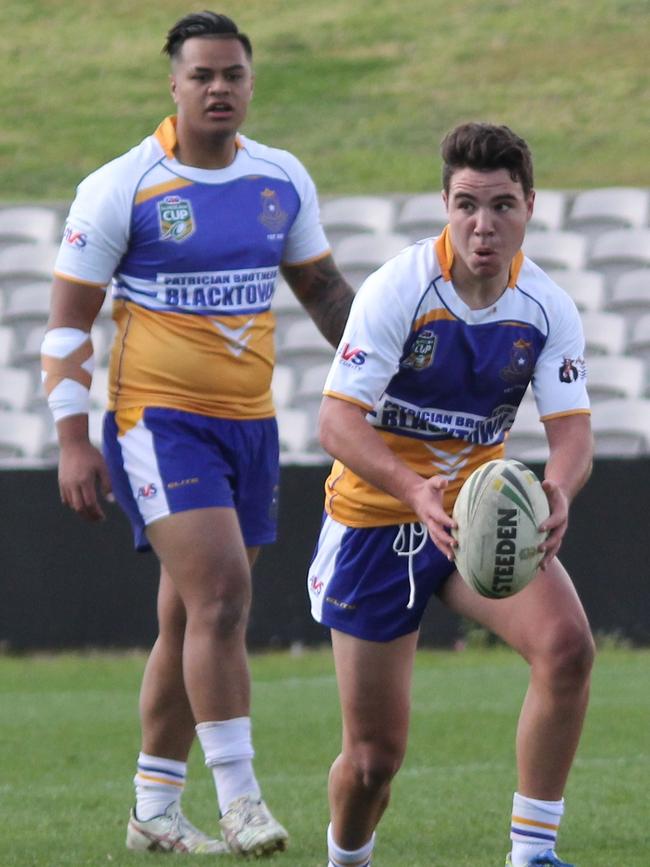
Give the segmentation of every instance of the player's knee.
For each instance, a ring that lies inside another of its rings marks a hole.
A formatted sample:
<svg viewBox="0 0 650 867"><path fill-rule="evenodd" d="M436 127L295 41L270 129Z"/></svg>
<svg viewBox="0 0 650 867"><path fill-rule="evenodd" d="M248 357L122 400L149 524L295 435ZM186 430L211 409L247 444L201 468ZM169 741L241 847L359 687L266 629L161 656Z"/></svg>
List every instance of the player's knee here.
<svg viewBox="0 0 650 867"><path fill-rule="evenodd" d="M589 678L595 655L595 646L590 630L580 625L570 625L562 628L553 636L546 651L545 662L550 678L558 689L564 686L568 688L573 688L583 683Z"/></svg>
<svg viewBox="0 0 650 867"><path fill-rule="evenodd" d="M404 757L404 751L397 745L389 743L384 744L364 745L353 752L352 760L355 776L358 784L368 791L376 792L388 785L400 768Z"/></svg>
<svg viewBox="0 0 650 867"><path fill-rule="evenodd" d="M208 631L222 639L226 640L241 631L245 630L248 618L249 604L243 595L232 596L220 595L207 603L203 603L194 611L190 613L188 620L189 627L193 630L199 629Z"/></svg>

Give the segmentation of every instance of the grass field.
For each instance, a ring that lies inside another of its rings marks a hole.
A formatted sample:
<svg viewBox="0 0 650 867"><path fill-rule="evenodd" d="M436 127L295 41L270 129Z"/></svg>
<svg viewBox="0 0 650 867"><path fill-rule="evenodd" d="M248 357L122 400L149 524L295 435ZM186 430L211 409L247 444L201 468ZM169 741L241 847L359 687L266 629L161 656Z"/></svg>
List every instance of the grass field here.
<svg viewBox="0 0 650 867"><path fill-rule="evenodd" d="M61 865L154 865L158 856L128 854L123 847L125 819L133 797L131 781L138 746L137 693L144 655L88 655L0 658L0 799L4 832L0 837L1 867L57 867ZM526 667L515 655L502 648L456 652L420 652L415 678L412 735L407 759L394 787L393 801L382 824L373 867L501 867L508 844L509 810L514 783L513 738L516 716L526 684ZM650 765L650 694L647 688L650 650L607 649L598 655L589 719L567 793L567 811L561 835L561 852L582 867L648 867L650 847L647 818ZM332 664L328 650L295 657L285 653L253 657L256 768L271 806L291 830L291 850L273 861L286 867L325 867L323 840L327 818L326 779L330 762L338 750L339 718ZM184 797L185 809L196 823L215 830L213 784L196 750L191 757L191 783Z"/></svg>
<svg viewBox="0 0 650 867"><path fill-rule="evenodd" d="M650 75L646 52L650 7L647 0L464 0L451 4L437 0L250 0L247 4L226 0L209 6L232 15L254 40L258 87L245 130L251 137L295 151L310 169L322 193L427 191L439 184L438 142L451 125L470 118L508 123L530 140L536 161L538 187L575 188L616 184L647 185L647 132L650 125ZM172 108L166 85L168 66L160 51L166 30L180 15L207 5L170 0L136 3L126 0L4 0L0 6L0 48L3 56L2 125L0 132L0 197L5 200L70 200L77 182L95 167L140 141Z"/></svg>

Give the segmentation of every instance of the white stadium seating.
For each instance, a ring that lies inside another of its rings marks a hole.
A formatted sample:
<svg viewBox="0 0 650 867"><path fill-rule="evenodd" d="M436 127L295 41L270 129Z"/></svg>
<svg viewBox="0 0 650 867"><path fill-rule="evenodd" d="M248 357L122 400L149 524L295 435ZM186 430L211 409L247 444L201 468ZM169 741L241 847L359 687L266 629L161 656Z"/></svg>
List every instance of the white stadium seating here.
<svg viewBox="0 0 650 867"><path fill-rule="evenodd" d="M340 238L357 233L385 233L391 231L395 213L395 204L390 198L375 196L345 196L324 201L321 205L321 221L331 245L335 245Z"/></svg>
<svg viewBox="0 0 650 867"><path fill-rule="evenodd" d="M566 231L528 231L523 246L525 254L543 269L581 269L586 267L587 255L587 242L585 237L579 233Z"/></svg>
<svg viewBox="0 0 650 867"><path fill-rule="evenodd" d="M538 190L524 249L573 299L582 316L587 346L587 373L598 455L649 454L650 374L650 189L615 187L579 191ZM40 346L49 310L50 283L65 209L13 205L0 208L0 456L2 463L54 462L59 451L40 382ZM366 276L414 240L438 234L448 220L440 192L389 196L342 195L321 201L321 216L338 265L356 290ZM277 363L272 386L278 413L283 461L327 461L316 438L316 419L324 381L335 354L280 275L273 301L276 324ZM106 404L108 351L112 338L111 301L109 293L93 331L96 368L91 394L91 436L98 442L103 411ZM506 454L526 460L543 460L549 451L534 401L526 396L507 442Z"/></svg>
<svg viewBox="0 0 650 867"><path fill-rule="evenodd" d="M52 208L37 206L17 206L0 208L0 244L5 245L23 242L43 243L48 244L56 241L61 227L61 219L58 213Z"/></svg>
<svg viewBox="0 0 650 867"><path fill-rule="evenodd" d="M394 228L396 232L406 235L413 241L439 234L448 221L447 211L440 193L414 195L408 198L403 205L398 217Z"/></svg>

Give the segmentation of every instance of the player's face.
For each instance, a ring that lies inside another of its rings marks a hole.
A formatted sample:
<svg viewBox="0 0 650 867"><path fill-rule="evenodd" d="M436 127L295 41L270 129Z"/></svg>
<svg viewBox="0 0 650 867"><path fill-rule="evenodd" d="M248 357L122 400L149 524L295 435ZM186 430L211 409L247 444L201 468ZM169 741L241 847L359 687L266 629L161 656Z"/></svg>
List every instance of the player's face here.
<svg viewBox="0 0 650 867"><path fill-rule="evenodd" d="M533 190L526 198L520 182L513 180L507 170L479 171L466 167L454 172L450 180L449 193L443 195L448 211L451 239L454 255L452 274L456 286L493 288L503 290L506 286L511 260L521 247L525 235L526 225L532 214L534 198Z"/></svg>
<svg viewBox="0 0 650 867"><path fill-rule="evenodd" d="M250 64L243 47L237 39L196 37L188 39L183 45L179 57L173 62L170 86L172 96L177 106L179 124L197 136L214 135L219 138L234 136L245 118L252 95L254 78Z"/></svg>

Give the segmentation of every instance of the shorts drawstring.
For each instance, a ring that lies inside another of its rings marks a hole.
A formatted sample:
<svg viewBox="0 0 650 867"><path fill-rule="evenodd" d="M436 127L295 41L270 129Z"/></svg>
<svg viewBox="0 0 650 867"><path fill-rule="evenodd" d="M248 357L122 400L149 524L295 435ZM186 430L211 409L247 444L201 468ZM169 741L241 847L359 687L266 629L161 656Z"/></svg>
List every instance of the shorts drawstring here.
<svg viewBox="0 0 650 867"><path fill-rule="evenodd" d="M413 559L422 549L427 541L428 533L426 527L420 522L400 525L393 544L393 550L399 556L404 556L408 557L408 564L409 586L410 590L407 608L411 609L414 604L416 591L413 570ZM406 527L409 526L409 533L408 544L406 537Z"/></svg>

